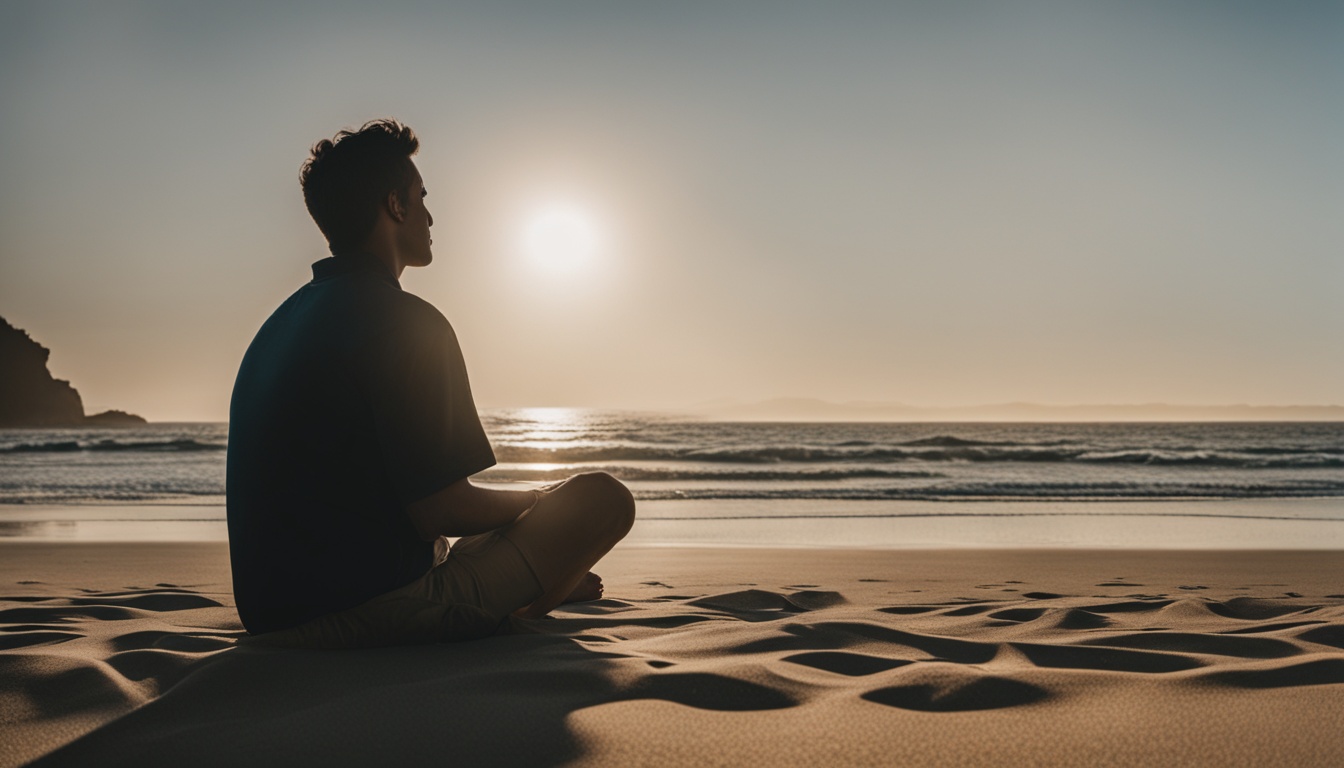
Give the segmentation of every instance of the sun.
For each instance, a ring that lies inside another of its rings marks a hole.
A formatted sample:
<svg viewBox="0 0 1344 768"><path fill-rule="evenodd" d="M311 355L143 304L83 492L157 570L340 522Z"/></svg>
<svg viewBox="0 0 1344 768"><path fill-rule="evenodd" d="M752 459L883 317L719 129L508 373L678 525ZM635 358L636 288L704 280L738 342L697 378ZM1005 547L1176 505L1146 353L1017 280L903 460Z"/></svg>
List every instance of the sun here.
<svg viewBox="0 0 1344 768"><path fill-rule="evenodd" d="M556 203L537 208L524 221L520 237L522 251L532 268L554 273L565 273L579 271L593 264L600 255L603 245L602 229L592 213L577 205Z"/></svg>

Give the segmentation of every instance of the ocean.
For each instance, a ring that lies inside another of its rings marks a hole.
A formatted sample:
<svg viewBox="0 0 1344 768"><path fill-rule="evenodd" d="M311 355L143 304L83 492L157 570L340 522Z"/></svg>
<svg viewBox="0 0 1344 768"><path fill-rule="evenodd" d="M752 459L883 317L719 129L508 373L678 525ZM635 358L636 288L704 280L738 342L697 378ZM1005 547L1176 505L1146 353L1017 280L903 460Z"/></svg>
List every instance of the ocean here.
<svg viewBox="0 0 1344 768"><path fill-rule="evenodd" d="M652 543L925 546L992 545L1047 546L1118 546L1134 542L1136 530L1195 525L1176 537L1192 546L1250 546L1291 540L1294 546L1344 547L1344 423L776 423L707 421L678 415L565 409L487 410L481 415L500 464L477 477L485 485L550 482L580 471L601 469L626 481L641 504L637 534ZM0 535L47 538L157 537L176 528L193 529L190 539L222 536L227 424L155 424L129 429L0 430ZM1144 536L1171 542L1172 532Z"/></svg>

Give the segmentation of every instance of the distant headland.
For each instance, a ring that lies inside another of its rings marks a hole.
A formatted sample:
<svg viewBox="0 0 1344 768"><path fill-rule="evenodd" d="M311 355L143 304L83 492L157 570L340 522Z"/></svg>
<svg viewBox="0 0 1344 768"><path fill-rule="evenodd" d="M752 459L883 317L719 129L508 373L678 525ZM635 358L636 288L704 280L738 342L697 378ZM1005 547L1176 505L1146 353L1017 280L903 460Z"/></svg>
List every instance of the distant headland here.
<svg viewBox="0 0 1344 768"><path fill-rule="evenodd" d="M32 339L26 331L16 328L0 317L0 427L76 427L83 426L106 427L129 426L147 423L145 418L116 409L86 416L81 398L77 390L67 381L53 378L46 366L50 351Z"/></svg>

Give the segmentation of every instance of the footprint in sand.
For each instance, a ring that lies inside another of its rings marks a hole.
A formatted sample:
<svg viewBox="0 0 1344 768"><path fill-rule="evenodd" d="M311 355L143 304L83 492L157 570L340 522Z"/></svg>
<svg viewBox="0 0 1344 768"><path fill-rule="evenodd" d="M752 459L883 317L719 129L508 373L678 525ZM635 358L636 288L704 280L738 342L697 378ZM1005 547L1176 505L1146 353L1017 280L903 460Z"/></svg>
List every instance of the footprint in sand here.
<svg viewBox="0 0 1344 768"><path fill-rule="evenodd" d="M681 673L674 672L644 675L616 695L613 700L659 699L701 709L719 711L752 711L782 709L797 705L800 701L786 692L724 675L705 673Z"/></svg>
<svg viewBox="0 0 1344 768"><path fill-rule="evenodd" d="M1007 678L981 675L972 677L940 675L932 681L880 688L861 695L864 700L896 708L927 712L964 712L1006 708L1034 703L1049 698L1048 690L1027 683Z"/></svg>
<svg viewBox="0 0 1344 768"><path fill-rule="evenodd" d="M1045 617L1050 617L1049 625L1062 629L1094 629L1111 625L1111 620L1103 616L1081 609L1045 608L1012 608L989 614L990 618L1006 622L1021 623L1035 621Z"/></svg>
<svg viewBox="0 0 1344 768"><path fill-rule="evenodd" d="M0 650L9 650L32 647L43 645L54 645L86 637L82 633L44 630L30 631L15 631L11 628L6 628L6 635L0 635Z"/></svg>
<svg viewBox="0 0 1344 768"><path fill-rule="evenodd" d="M1109 648L1025 643L1010 643L1010 645L1021 652L1034 664L1040 667L1147 673L1169 673L1202 667L1204 663L1198 659L1178 654Z"/></svg>
<svg viewBox="0 0 1344 768"><path fill-rule="evenodd" d="M831 651L816 651L796 654L785 657L781 660L829 672L850 676L866 676L913 663L915 662L849 652Z"/></svg>
<svg viewBox="0 0 1344 768"><path fill-rule="evenodd" d="M1212 602L1207 605L1210 610L1224 617L1245 620L1260 620L1274 618L1290 614L1311 612L1315 608L1287 603L1281 601L1255 598L1238 597L1222 602Z"/></svg>
<svg viewBox="0 0 1344 768"><path fill-rule="evenodd" d="M173 591L146 591L103 593L67 598L37 598L17 601L47 604L0 610L0 624L23 623L60 623L76 620L92 619L110 621L142 618L141 611L166 612L212 607L221 607L222 603L193 592L177 590Z"/></svg>
<svg viewBox="0 0 1344 768"><path fill-rule="evenodd" d="M705 597L690 601L689 605L723 612L747 621L762 621L771 620L786 614L807 612L845 603L846 599L838 592L806 590L786 595L757 589L751 589Z"/></svg>
<svg viewBox="0 0 1344 768"><path fill-rule="evenodd" d="M1088 645L1171 652L1216 655L1258 659L1280 658L1302 654L1301 649L1291 643L1282 640L1231 635L1171 632L1154 632L1149 633L1121 635L1084 640L1081 644Z"/></svg>
<svg viewBox="0 0 1344 768"><path fill-rule="evenodd" d="M941 606L893 606L875 609L878 611L884 613L900 615L904 615L924 613L939 610Z"/></svg>
<svg viewBox="0 0 1344 768"><path fill-rule="evenodd" d="M572 616L554 615L544 618L547 627L562 628L571 623L575 628L590 629L598 629L615 627L634 626L661 629L673 629L688 625L716 621L715 617L711 616L690 614L676 614L645 616L637 614L632 615L624 612L619 612L614 615L578 615Z"/></svg>
<svg viewBox="0 0 1344 768"><path fill-rule="evenodd" d="M155 649L191 653L201 653L219 650L233 646L236 638L244 633L187 633L151 630L125 634L114 638L110 641L113 648L118 651Z"/></svg>
<svg viewBox="0 0 1344 768"><path fill-rule="evenodd" d="M1335 625L1320 626L1300 633L1295 636L1299 639L1318 644L1344 649L1344 625L1334 624Z"/></svg>
<svg viewBox="0 0 1344 768"><path fill-rule="evenodd" d="M200 657L191 654L162 650L131 650L113 654L103 660L126 679L138 682L145 681L153 681L158 687L161 693L184 676L187 670L201 661Z"/></svg>
<svg viewBox="0 0 1344 768"><path fill-rule="evenodd" d="M978 605L956 608L942 612L943 616L968 616L982 614L996 609L1002 606L1002 603L994 603L985 605Z"/></svg>
<svg viewBox="0 0 1344 768"><path fill-rule="evenodd" d="M114 606L132 608L157 612L165 612L210 607L222 607L219 602L195 593L183 592L166 593L150 592L149 593L127 594L92 595L85 597L69 599L70 604L82 606Z"/></svg>
<svg viewBox="0 0 1344 768"><path fill-rule="evenodd" d="M1166 599L1137 599L1135 600L1089 605L1080 607L1090 612L1104 614L1113 613L1124 613L1156 611L1177 601Z"/></svg>
<svg viewBox="0 0 1344 768"><path fill-rule="evenodd" d="M835 621L812 624L788 624L778 634L744 643L728 650L739 653L767 653L771 652L835 650L855 646L872 646L874 642L918 650L928 654L931 660L952 662L962 664L980 664L988 662L998 654L999 645L903 631L872 623Z"/></svg>
<svg viewBox="0 0 1344 768"><path fill-rule="evenodd" d="M601 615L625 612L639 609L631 603L616 599L603 599L578 603L570 603L560 607L565 613L587 615Z"/></svg>
<svg viewBox="0 0 1344 768"><path fill-rule="evenodd" d="M990 614L990 618L1013 622L1024 622L1031 621L1038 618L1048 610L1044 608L1014 608L1003 610Z"/></svg>
<svg viewBox="0 0 1344 768"><path fill-rule="evenodd" d="M135 619L143 617L131 609L100 605L86 606L50 606L28 607L0 610L0 624L21 623L49 623L60 624L73 620L77 621L92 619L110 621Z"/></svg>
<svg viewBox="0 0 1344 768"><path fill-rule="evenodd" d="M1321 685L1344 684L1344 659L1336 658L1314 660L1271 669L1239 670L1227 670L1208 673L1198 678L1205 682L1232 687L1259 689Z"/></svg>
<svg viewBox="0 0 1344 768"><path fill-rule="evenodd" d="M1221 631L1217 634L1256 634L1274 632L1285 629L1306 626L1315 626L1327 623L1320 620L1305 620L1307 621L1284 622L1269 624L1263 624L1250 627L1244 627ZM1343 637L1340 642L1344 642Z"/></svg>

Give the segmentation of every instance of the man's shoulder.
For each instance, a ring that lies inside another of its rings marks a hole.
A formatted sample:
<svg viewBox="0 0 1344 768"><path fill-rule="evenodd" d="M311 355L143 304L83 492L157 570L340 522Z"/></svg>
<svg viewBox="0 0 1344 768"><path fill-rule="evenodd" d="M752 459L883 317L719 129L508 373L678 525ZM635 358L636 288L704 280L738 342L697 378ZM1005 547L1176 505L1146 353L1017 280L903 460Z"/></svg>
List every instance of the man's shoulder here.
<svg viewBox="0 0 1344 768"><path fill-rule="evenodd" d="M440 343L445 339L456 339L455 332L445 315L430 302L412 294L397 290L397 295L388 297L379 325L380 335L420 338L429 343Z"/></svg>
<svg viewBox="0 0 1344 768"><path fill-rule="evenodd" d="M404 291L398 291L397 301L398 309L404 313L410 318L417 321L450 327L449 321L435 305L417 295Z"/></svg>
<svg viewBox="0 0 1344 768"><path fill-rule="evenodd" d="M326 312L335 312L359 319L357 325L370 330L376 329L392 332L407 326L451 332L451 326L441 311L431 303L394 285L375 280L350 280L325 283L310 283L300 290L315 290L327 307Z"/></svg>

